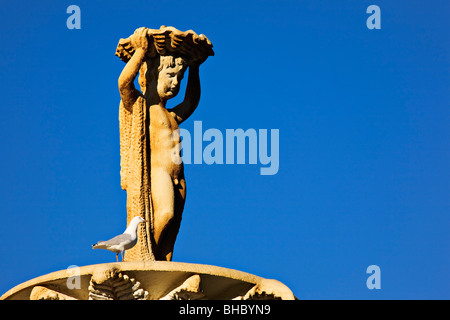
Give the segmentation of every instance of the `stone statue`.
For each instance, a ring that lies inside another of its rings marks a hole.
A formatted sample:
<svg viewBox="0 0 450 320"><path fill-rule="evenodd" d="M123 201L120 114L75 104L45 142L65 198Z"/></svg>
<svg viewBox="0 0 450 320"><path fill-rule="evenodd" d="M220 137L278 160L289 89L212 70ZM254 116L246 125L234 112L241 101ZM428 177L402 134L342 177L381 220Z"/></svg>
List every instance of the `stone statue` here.
<svg viewBox="0 0 450 320"><path fill-rule="evenodd" d="M209 56L214 55L211 42L203 35L198 35L191 30L182 32L172 27L163 26L159 29L138 28L130 38L120 40L115 54L127 63L118 80L121 101L119 109L121 168L121 187L127 191L127 224L138 215L149 222L138 230L138 244L126 253L125 261L172 260L173 248L180 225L186 196L186 184L181 156L179 125L193 113L199 103L200 93L199 67ZM166 105L167 101L178 94L181 81L187 68L189 68L189 74L184 101L170 110ZM138 80L141 91L135 88L134 81L139 72Z"/></svg>

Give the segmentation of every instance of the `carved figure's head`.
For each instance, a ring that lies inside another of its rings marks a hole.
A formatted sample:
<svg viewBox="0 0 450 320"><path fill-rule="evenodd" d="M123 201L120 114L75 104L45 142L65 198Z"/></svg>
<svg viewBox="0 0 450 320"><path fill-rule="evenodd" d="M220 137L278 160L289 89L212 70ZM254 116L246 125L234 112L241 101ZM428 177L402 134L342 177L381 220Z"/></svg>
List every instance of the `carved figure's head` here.
<svg viewBox="0 0 450 320"><path fill-rule="evenodd" d="M187 68L187 63L183 58L170 55L162 55L154 58L148 59L143 63L140 69L139 82L141 89L144 94L149 90L154 90L156 87L156 91L159 97L163 102L174 97L178 94L180 87L180 83L184 76L184 74Z"/></svg>

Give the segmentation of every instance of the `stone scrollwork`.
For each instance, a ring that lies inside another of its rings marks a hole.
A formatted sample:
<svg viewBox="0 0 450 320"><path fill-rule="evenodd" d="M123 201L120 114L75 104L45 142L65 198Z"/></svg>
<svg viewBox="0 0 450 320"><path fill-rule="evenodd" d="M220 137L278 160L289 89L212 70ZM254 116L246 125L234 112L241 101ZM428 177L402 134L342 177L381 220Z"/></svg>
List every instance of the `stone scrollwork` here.
<svg viewBox="0 0 450 320"><path fill-rule="evenodd" d="M99 270L92 275L88 289L89 291L89 300L146 300L148 297L148 292L141 288L140 289L141 283L135 279L130 277L126 274L120 272L115 269L109 270Z"/></svg>
<svg viewBox="0 0 450 320"><path fill-rule="evenodd" d="M232 300L279 300L288 299L293 297L292 293L285 285L278 281L273 279L262 279L259 283L253 286L245 295L236 297Z"/></svg>
<svg viewBox="0 0 450 320"><path fill-rule="evenodd" d="M168 294L158 300L197 300L205 298L205 295L201 289L200 284L201 280L199 275L193 275L183 282L182 284L171 291Z"/></svg>
<svg viewBox="0 0 450 320"><path fill-rule="evenodd" d="M57 291L47 288L43 286L35 286L32 290L29 299L32 300L78 300L75 298L67 295Z"/></svg>

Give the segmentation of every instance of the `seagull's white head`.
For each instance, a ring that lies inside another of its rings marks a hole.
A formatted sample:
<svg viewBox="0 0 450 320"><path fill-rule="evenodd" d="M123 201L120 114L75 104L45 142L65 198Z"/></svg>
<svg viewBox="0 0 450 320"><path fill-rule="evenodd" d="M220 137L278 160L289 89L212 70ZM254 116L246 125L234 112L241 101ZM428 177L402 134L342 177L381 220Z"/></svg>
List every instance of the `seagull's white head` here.
<svg viewBox="0 0 450 320"><path fill-rule="evenodd" d="M127 233L132 235L133 236L135 235L138 228L138 225L143 222L147 222L148 221L139 216L135 217L130 221L130 222L127 228L124 233Z"/></svg>
<svg viewBox="0 0 450 320"><path fill-rule="evenodd" d="M133 224L138 224L143 222L147 222L148 221L139 216L137 216L135 217L130 221L130 225Z"/></svg>

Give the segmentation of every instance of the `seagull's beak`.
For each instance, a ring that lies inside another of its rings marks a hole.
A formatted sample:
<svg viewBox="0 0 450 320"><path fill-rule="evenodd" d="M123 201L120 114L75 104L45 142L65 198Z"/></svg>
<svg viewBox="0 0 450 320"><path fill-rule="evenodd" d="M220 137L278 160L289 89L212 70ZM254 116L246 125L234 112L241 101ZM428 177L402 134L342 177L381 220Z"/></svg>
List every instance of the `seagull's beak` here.
<svg viewBox="0 0 450 320"><path fill-rule="evenodd" d="M149 220L144 220L141 222L149 222Z"/></svg>

